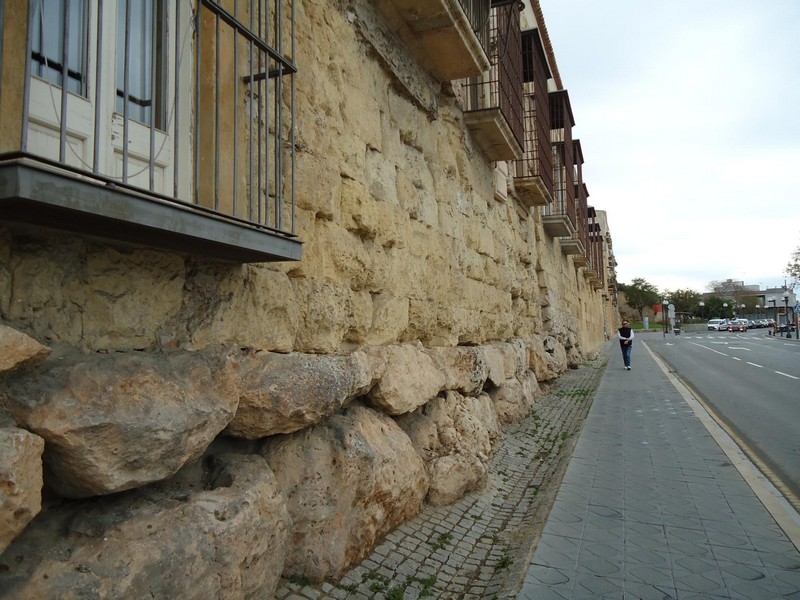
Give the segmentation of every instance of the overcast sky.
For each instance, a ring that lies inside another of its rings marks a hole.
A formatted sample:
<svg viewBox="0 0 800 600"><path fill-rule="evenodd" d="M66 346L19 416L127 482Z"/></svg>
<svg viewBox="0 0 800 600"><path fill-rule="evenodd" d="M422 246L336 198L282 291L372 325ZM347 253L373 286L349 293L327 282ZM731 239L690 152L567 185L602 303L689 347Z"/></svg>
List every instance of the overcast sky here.
<svg viewBox="0 0 800 600"><path fill-rule="evenodd" d="M568 91L576 122L572 137L580 139L585 160L582 172L590 194L589 204L608 212L619 281L624 284L639 276L663 290L690 289L703 293L711 281L731 278L764 287L782 286L791 252L800 245L800 0L540 0L563 83Z"/></svg>

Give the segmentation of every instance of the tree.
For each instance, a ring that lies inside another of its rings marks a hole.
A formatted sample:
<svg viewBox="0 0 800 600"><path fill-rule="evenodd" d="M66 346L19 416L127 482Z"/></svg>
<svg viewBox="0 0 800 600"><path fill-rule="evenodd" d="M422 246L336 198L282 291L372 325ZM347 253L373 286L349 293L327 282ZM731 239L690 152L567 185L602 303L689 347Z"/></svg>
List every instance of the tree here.
<svg viewBox="0 0 800 600"><path fill-rule="evenodd" d="M729 306L728 308L723 307L723 304L726 303L726 299L721 298L717 296L711 296L704 299L705 307L704 314L711 318L729 318L731 314L730 302L727 302Z"/></svg>
<svg viewBox="0 0 800 600"><path fill-rule="evenodd" d="M619 289L625 293L627 304L638 311L641 320L643 320L643 309L660 303L660 296L657 288L642 278L634 278L630 284L620 284Z"/></svg>
<svg viewBox="0 0 800 600"><path fill-rule="evenodd" d="M743 281L737 281L730 279L722 281L711 281L707 287L711 292L724 298L735 299L744 291L745 286Z"/></svg>
<svg viewBox="0 0 800 600"><path fill-rule="evenodd" d="M800 286L800 246L798 246L791 255L785 271L785 274L791 278L791 287L794 288Z"/></svg>
<svg viewBox="0 0 800 600"><path fill-rule="evenodd" d="M686 313L693 314L697 312L698 304L701 297L699 293L689 289L679 289L671 292L666 290L665 294L675 306L676 313Z"/></svg>

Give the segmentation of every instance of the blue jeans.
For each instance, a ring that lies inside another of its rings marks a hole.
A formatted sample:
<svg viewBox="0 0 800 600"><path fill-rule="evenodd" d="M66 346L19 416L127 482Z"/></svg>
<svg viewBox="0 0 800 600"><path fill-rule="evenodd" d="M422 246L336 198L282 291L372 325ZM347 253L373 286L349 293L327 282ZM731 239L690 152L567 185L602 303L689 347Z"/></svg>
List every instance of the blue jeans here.
<svg viewBox="0 0 800 600"><path fill-rule="evenodd" d="M625 367L629 367L631 363L631 356L632 344L623 344L621 345L623 357Z"/></svg>

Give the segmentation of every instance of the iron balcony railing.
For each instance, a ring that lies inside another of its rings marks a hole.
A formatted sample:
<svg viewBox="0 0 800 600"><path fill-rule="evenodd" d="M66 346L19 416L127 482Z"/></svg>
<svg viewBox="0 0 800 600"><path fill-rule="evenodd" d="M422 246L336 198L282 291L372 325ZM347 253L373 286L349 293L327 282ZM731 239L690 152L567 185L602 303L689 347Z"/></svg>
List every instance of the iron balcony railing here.
<svg viewBox="0 0 800 600"><path fill-rule="evenodd" d="M295 141L294 137L295 67L294 0L199 0L193 4L163 0L31 0L18 3L0 3L0 35L7 39L0 46L0 64L12 67L0 75L0 107L21 107L18 112L3 110L0 119L3 128L20 134L0 141L0 162L22 159L84 182L96 182L130 194L198 212L210 218L286 238L295 238ZM23 50L8 42L19 22L26 24Z"/></svg>
<svg viewBox="0 0 800 600"><path fill-rule="evenodd" d="M574 229L576 222L574 167L575 163L572 130L574 123L566 91L559 91L549 94L550 119L551 123L550 137L552 146L553 166L553 203L543 208L543 215L552 216L558 215L567 217Z"/></svg>
<svg viewBox="0 0 800 600"><path fill-rule="evenodd" d="M500 5L491 9L489 24L489 54L491 66L489 71L479 76L470 78L464 82L464 112L498 109L508 125L513 136L520 148L524 145L522 50L520 23L520 4L515 2Z"/></svg>
<svg viewBox="0 0 800 600"><path fill-rule="evenodd" d="M525 102L524 126L525 130L524 154L522 159L515 161L515 177L539 177L546 190L552 195L553 189L553 175L552 152L550 137L550 105L547 84L550 74L537 30L522 31L522 49Z"/></svg>
<svg viewBox="0 0 800 600"><path fill-rule="evenodd" d="M470 25L476 36L481 46L488 54L489 44L489 17L491 0L458 0Z"/></svg>

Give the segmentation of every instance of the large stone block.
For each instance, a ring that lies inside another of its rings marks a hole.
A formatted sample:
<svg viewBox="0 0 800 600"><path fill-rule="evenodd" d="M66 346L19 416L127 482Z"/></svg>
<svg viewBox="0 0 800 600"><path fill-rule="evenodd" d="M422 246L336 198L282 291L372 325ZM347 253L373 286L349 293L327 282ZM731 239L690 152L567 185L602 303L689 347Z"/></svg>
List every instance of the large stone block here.
<svg viewBox="0 0 800 600"><path fill-rule="evenodd" d="M465 395L475 396L481 391L489 375L489 364L482 348L471 346L459 346L457 347L436 347L428 349L427 353L433 358L438 368L445 376L444 388L448 390L455 390Z"/></svg>
<svg viewBox="0 0 800 600"><path fill-rule="evenodd" d="M316 582L339 577L348 568L363 558L384 535L419 512L428 489L428 478L423 464L407 436L391 418L356 403L318 426L289 435L269 438L262 450L276 476L293 520L291 543L286 556L284 576L301 576Z"/></svg>
<svg viewBox="0 0 800 600"><path fill-rule="evenodd" d="M18 428L0 428L0 555L11 542L41 510L41 495L43 483L42 474L42 455L44 448L44 440L38 436Z"/></svg>
<svg viewBox="0 0 800 600"><path fill-rule="evenodd" d="M170 477L185 464L196 460L233 417L239 400L239 380L234 371L232 359L220 350L204 352L171 352L160 354L131 353L97 354L49 362L29 377L19 377L9 383L8 406L17 422L46 439L45 461L51 475L45 481L56 491L66 497L81 497L118 492Z"/></svg>
<svg viewBox="0 0 800 600"><path fill-rule="evenodd" d="M271 470L261 456L222 455L206 463L207 480L167 482L125 494L64 505L42 513L0 558L0 586L4 598L19 600L34 598L174 598L204 600L211 598L226 599L271 598L277 587L287 549L291 520Z"/></svg>
<svg viewBox="0 0 800 600"><path fill-rule="evenodd" d="M319 423L348 404L353 398L364 393L371 387L373 380L371 360L362 351L346 356L262 353L241 360L239 364L242 372L242 392L236 415L225 431L231 435L251 439L256 439L272 435L290 433Z"/></svg>
<svg viewBox="0 0 800 600"><path fill-rule="evenodd" d="M500 428L490 397L483 393L475 397L465 397L454 391L448 391L412 413L398 417L397 422L408 435L417 451L425 462L430 479L430 487L427 497L428 502L435 505L448 505L458 500L467 492L482 488L485 484L489 468L492 445L500 436Z"/></svg>
<svg viewBox="0 0 800 600"><path fill-rule="evenodd" d="M35 366L44 361L50 353L50 349L28 336L6 325L0 324L0 375L10 374L23 368Z"/></svg>
<svg viewBox="0 0 800 600"><path fill-rule="evenodd" d="M183 304L179 313L172 322L178 344L198 349L223 343L262 350L281 351L291 351L295 343L299 321L298 303L292 281L287 274L263 265L218 265L207 264L196 266L187 274Z"/></svg>
<svg viewBox="0 0 800 600"><path fill-rule="evenodd" d="M432 359L419 344L408 344L368 348L366 353L375 359L384 363L385 367L380 377L367 396L367 402L390 415L398 415L412 411L435 397L445 384L445 378Z"/></svg>

